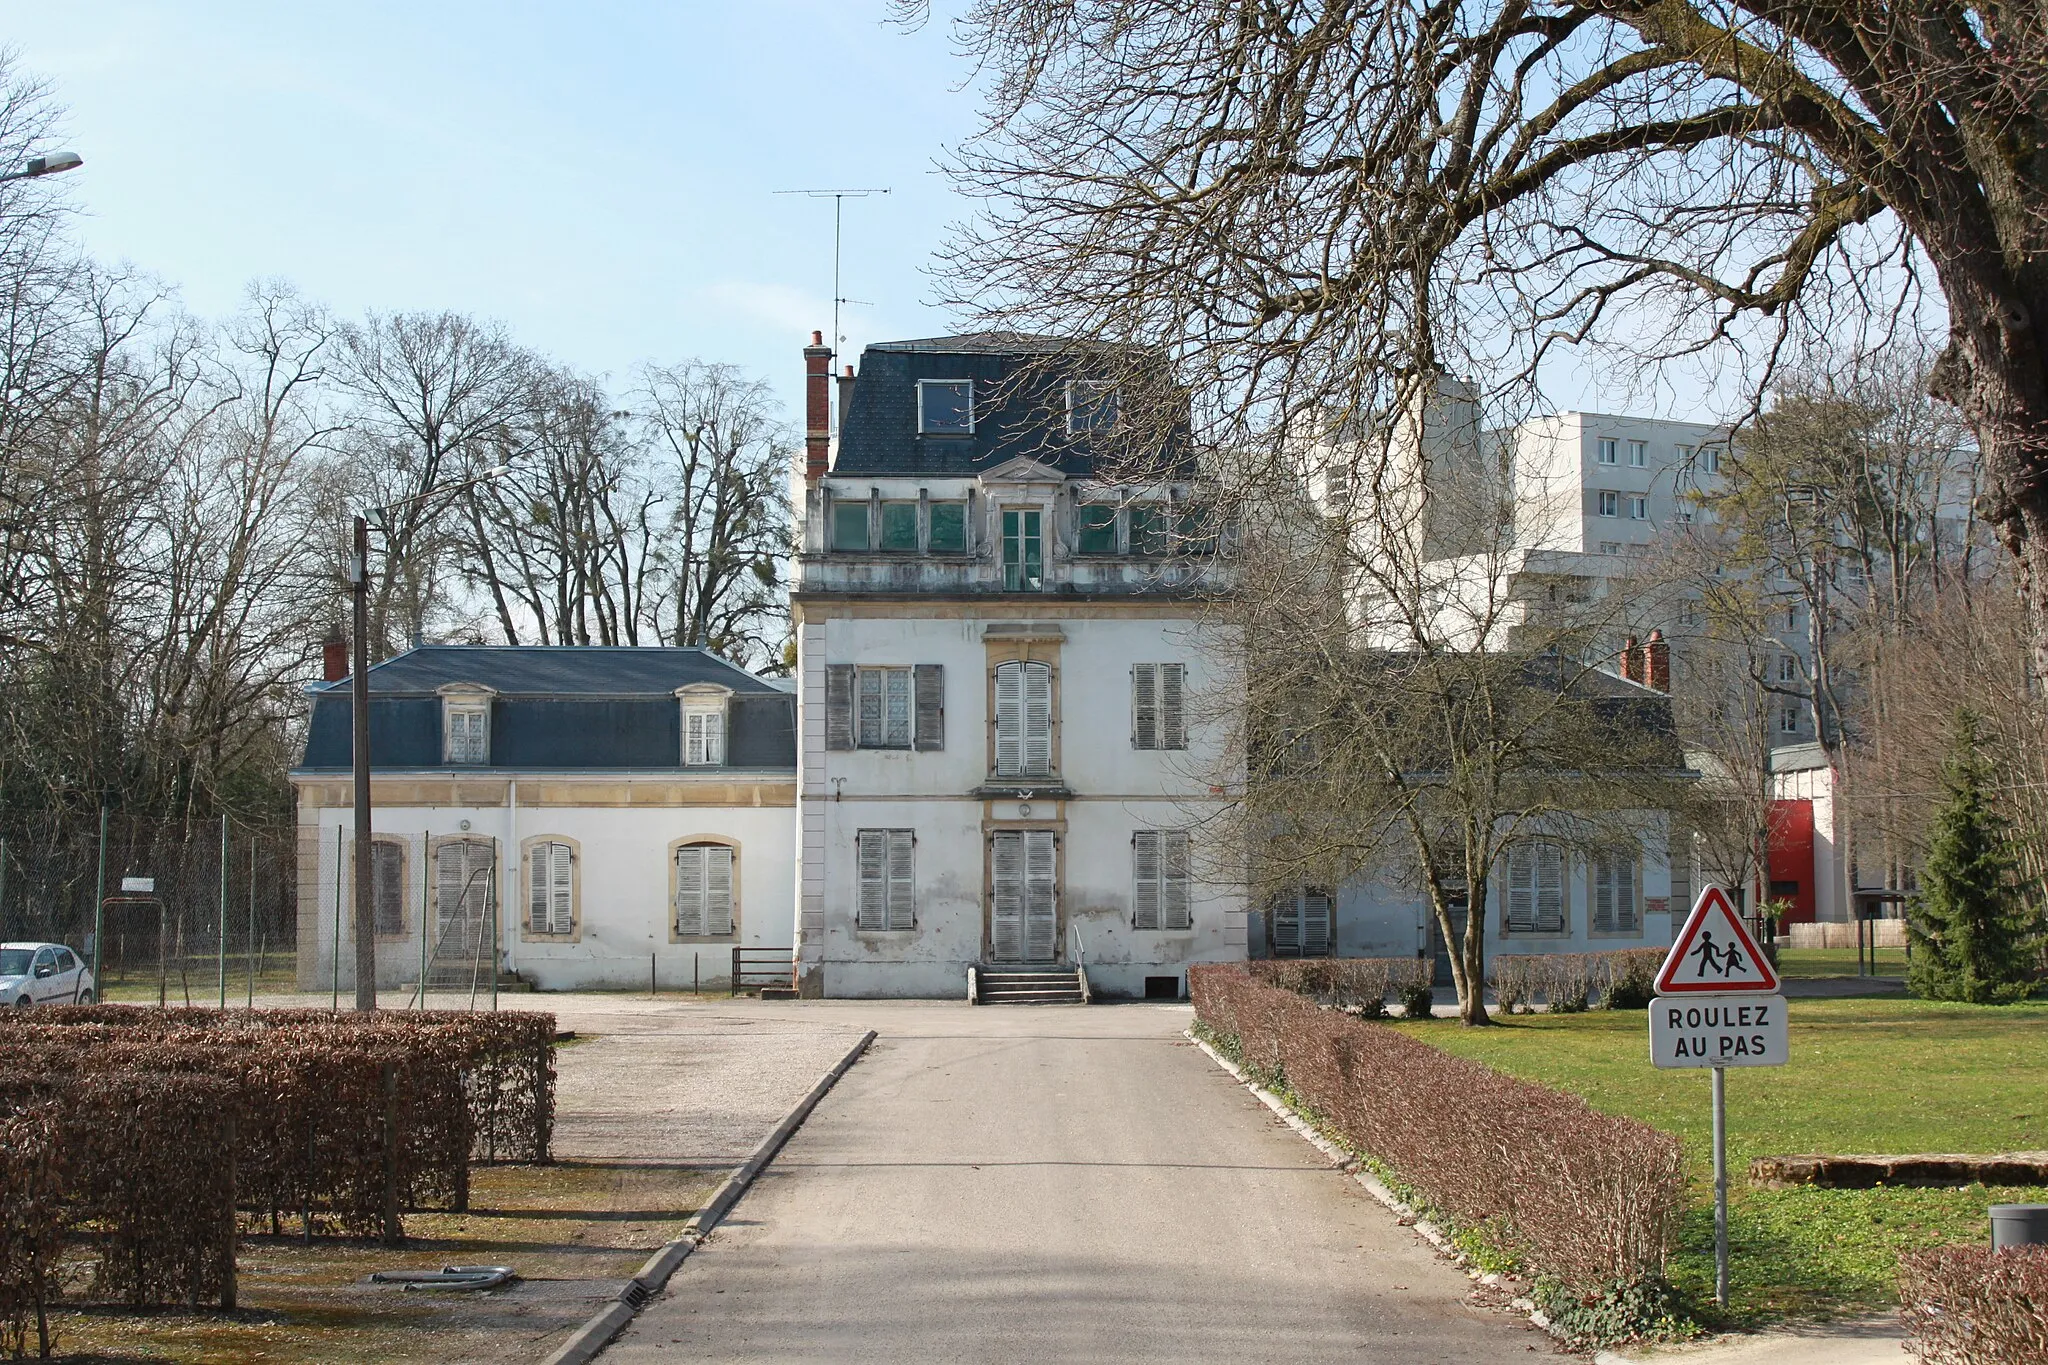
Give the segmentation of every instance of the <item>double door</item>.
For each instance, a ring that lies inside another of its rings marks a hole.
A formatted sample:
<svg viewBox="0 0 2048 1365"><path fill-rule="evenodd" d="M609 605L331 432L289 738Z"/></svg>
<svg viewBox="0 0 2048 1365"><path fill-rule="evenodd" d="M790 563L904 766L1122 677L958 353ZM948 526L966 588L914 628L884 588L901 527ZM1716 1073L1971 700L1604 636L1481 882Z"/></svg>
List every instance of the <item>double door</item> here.
<svg viewBox="0 0 2048 1365"><path fill-rule="evenodd" d="M998 963L1052 963L1058 959L1057 838L1053 830L1002 830L990 835L990 878L991 896L989 926L991 961Z"/></svg>

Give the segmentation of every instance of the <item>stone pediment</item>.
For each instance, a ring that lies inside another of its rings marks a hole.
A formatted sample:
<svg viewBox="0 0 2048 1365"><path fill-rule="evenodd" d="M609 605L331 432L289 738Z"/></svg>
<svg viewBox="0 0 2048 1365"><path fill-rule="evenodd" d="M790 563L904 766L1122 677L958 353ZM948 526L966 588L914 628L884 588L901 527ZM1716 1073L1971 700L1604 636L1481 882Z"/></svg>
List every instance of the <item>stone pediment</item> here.
<svg viewBox="0 0 2048 1365"><path fill-rule="evenodd" d="M979 478L984 485L997 484L1025 485L1064 484L1068 477L1056 468L1027 457L1015 457L982 472Z"/></svg>

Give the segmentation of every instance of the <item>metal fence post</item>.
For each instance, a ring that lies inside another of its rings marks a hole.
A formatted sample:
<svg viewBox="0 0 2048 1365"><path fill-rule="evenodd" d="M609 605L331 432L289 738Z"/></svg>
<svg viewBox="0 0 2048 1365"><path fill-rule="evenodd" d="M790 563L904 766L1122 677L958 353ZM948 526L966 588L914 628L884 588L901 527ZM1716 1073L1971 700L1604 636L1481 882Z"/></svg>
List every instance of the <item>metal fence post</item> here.
<svg viewBox="0 0 2048 1365"><path fill-rule="evenodd" d="M106 878L106 850L109 813L107 805L103 802L100 811L98 847L98 865L93 916L94 929L92 945L92 970L96 999L104 999L105 991L102 976L104 913Z"/></svg>
<svg viewBox="0 0 2048 1365"><path fill-rule="evenodd" d="M229 888L230 849L230 817L224 811L221 820L218 935L217 947L218 1007L222 1012L226 1009L227 957L226 935Z"/></svg>
<svg viewBox="0 0 2048 1365"><path fill-rule="evenodd" d="M245 953L249 964L248 1006L252 1011L258 965L257 952L257 894L258 838L252 833L250 848L247 940L245 946Z"/></svg>

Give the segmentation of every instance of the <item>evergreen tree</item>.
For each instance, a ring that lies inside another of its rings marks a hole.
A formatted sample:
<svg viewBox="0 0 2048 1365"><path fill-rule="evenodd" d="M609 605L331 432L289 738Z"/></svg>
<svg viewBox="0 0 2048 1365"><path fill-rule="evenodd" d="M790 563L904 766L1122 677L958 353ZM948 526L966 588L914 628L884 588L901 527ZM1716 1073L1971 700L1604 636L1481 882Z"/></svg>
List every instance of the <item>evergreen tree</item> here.
<svg viewBox="0 0 2048 1365"><path fill-rule="evenodd" d="M1936 815L1921 891L1909 906L1907 930L1912 951L1908 988L1918 998L1979 1003L2003 1003L2023 998L2031 992L2039 948L2038 917L2018 893L2017 870L2003 821L1986 800L1992 770L1982 751L1977 718L1966 709L1956 713L1954 741L1944 771L1945 798Z"/></svg>

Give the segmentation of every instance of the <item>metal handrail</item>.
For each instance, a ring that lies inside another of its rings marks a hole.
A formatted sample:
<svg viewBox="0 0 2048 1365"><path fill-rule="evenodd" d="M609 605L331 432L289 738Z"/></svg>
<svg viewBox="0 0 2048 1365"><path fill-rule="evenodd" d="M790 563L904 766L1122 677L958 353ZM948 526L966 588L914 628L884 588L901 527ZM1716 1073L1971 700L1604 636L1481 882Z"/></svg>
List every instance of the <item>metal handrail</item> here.
<svg viewBox="0 0 2048 1365"><path fill-rule="evenodd" d="M1085 954L1077 922L1070 920L1068 926L1070 947L1077 967L1085 967Z"/></svg>

